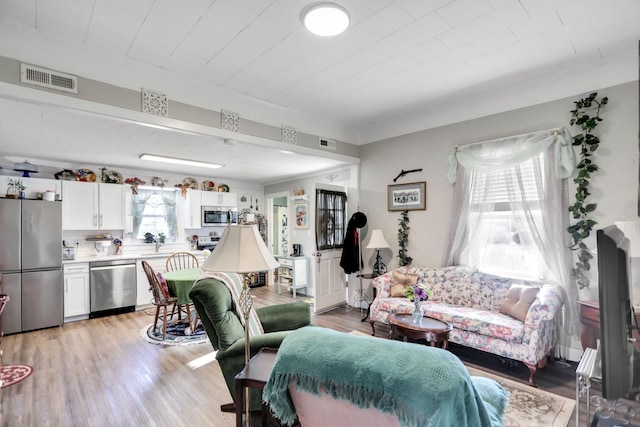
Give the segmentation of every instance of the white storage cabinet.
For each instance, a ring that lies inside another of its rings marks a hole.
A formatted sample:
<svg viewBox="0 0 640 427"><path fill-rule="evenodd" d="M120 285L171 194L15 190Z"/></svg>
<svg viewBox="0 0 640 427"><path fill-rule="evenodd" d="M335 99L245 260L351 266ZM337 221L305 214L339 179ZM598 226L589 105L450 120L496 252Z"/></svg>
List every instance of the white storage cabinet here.
<svg viewBox="0 0 640 427"><path fill-rule="evenodd" d="M281 286L291 290L293 297L296 298L296 289L308 288L309 274L309 262L307 257L276 257L280 265L278 268L278 293L281 294Z"/></svg>
<svg viewBox="0 0 640 427"><path fill-rule="evenodd" d="M187 192L187 199L185 217L185 228L201 228L202 206L202 191L189 189Z"/></svg>
<svg viewBox="0 0 640 427"><path fill-rule="evenodd" d="M63 230L125 230L125 190L129 188L118 184L93 183L70 181L62 181L63 199Z"/></svg>
<svg viewBox="0 0 640 427"><path fill-rule="evenodd" d="M202 206L216 206L233 207L237 207L237 195L234 193L223 192L201 191L201 201Z"/></svg>
<svg viewBox="0 0 640 427"><path fill-rule="evenodd" d="M83 319L87 319L90 311L90 275L88 263L64 264L64 314L65 322Z"/></svg>

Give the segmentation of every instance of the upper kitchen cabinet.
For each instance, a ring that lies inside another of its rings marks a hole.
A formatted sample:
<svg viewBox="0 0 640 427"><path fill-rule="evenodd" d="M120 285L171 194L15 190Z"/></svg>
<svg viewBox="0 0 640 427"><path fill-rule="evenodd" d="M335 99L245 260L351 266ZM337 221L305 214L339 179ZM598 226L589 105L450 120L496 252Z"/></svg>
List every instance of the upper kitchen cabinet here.
<svg viewBox="0 0 640 427"><path fill-rule="evenodd" d="M201 191L201 198L202 206L213 206L236 207L237 205L237 197L235 193L221 192Z"/></svg>
<svg viewBox="0 0 640 427"><path fill-rule="evenodd" d="M185 228L201 228L202 196L203 191L197 190L189 189L187 193L186 200L186 206L184 218L184 223Z"/></svg>
<svg viewBox="0 0 640 427"><path fill-rule="evenodd" d="M63 199L63 230L112 230L125 229L125 187L117 184L93 183L70 181L62 181Z"/></svg>

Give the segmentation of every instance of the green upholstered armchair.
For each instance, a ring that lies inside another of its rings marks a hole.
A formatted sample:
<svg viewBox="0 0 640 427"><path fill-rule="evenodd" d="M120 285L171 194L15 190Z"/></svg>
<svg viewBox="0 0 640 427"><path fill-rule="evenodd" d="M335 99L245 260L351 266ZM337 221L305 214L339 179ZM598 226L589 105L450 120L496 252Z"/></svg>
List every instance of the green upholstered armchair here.
<svg viewBox="0 0 640 427"><path fill-rule="evenodd" d="M235 306L230 292L225 284L214 278L199 279L194 285L189 294L213 347L217 351L216 355L231 396L235 399L235 375L241 371L245 365L244 346L244 329L239 317L242 313ZM250 352L253 357L262 347L277 348L290 331L310 324L310 307L307 303L297 302L264 307L255 310L264 330L264 334L250 338ZM260 410L262 400L260 390L252 389L251 402L251 410Z"/></svg>

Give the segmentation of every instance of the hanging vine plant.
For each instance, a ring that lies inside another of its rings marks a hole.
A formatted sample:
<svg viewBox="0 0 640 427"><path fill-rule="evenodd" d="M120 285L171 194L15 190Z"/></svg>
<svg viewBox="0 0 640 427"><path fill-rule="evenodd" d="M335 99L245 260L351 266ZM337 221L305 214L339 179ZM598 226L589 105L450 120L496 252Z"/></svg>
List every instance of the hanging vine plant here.
<svg viewBox="0 0 640 427"><path fill-rule="evenodd" d="M589 272L591 267L590 263L593 257L584 240L588 238L597 222L590 217L598 205L589 200L590 193L589 187L592 176L600 168L593 162L592 157L600 145L600 140L593 132L602 120L600 116L601 108L609 102L607 96L598 101L597 93L593 92L587 97L574 102L576 108L572 110L570 124L580 127L582 132L574 135L572 145L580 148L579 162L576 167L579 172L574 180L576 186L575 201L568 209L576 222L570 225L567 229L573 241L570 249L577 252L577 260L571 272L573 278L580 289L588 288L590 284Z"/></svg>
<svg viewBox="0 0 640 427"><path fill-rule="evenodd" d="M399 266L407 266L411 264L412 258L407 255L408 250L407 248L409 240L409 219L408 210L402 210L399 222L398 235L399 251L398 255L399 259Z"/></svg>

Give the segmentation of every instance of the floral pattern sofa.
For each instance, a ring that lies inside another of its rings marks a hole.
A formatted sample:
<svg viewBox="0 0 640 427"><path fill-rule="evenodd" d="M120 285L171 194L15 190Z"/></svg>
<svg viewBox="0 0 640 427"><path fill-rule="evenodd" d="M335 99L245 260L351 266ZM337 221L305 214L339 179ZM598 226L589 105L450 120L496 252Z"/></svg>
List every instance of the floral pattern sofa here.
<svg viewBox="0 0 640 427"><path fill-rule="evenodd" d="M556 324L563 301L564 293L558 285L544 282L524 281L496 276L481 272L474 268L463 266L449 267L404 267L397 270L405 273L418 274L418 283L423 283L432 290L433 296L421 304L426 316L450 323L453 327L448 341L523 362L530 370L529 384L534 385L535 371L546 365L546 356L552 352L556 338ZM405 297L390 297L392 271L373 279L372 285L376 288L377 294L370 307L370 322L375 336L375 321L388 324L387 316L392 313L411 313L415 305ZM498 311L507 293L512 285L534 286L540 289L534 301L527 312L524 322Z"/></svg>

